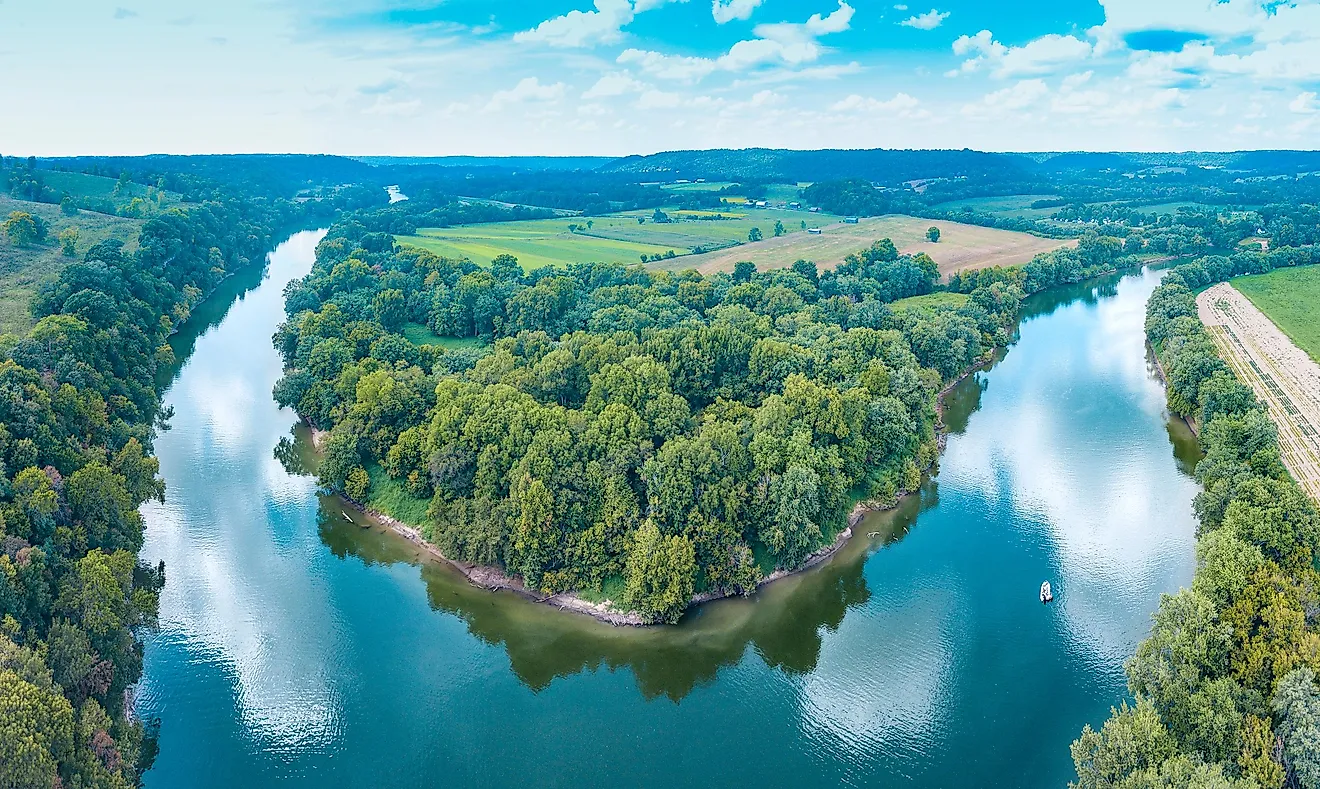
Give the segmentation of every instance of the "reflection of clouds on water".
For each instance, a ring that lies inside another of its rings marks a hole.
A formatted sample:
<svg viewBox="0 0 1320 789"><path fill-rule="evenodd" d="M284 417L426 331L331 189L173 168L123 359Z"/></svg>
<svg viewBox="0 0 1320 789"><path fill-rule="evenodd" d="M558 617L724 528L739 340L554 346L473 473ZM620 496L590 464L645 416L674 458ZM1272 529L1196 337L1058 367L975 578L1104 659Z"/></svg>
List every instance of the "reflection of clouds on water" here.
<svg viewBox="0 0 1320 789"><path fill-rule="evenodd" d="M837 635L825 640L818 666L801 683L799 709L804 732L822 748L839 752L845 762L882 759L893 756L933 755L938 751L939 718L949 707L953 689L955 643L960 615L958 608L959 590L928 585L918 589L890 589L884 599L848 616Z"/></svg>
<svg viewBox="0 0 1320 789"><path fill-rule="evenodd" d="M199 340L196 361L186 366L168 398L177 411L172 430L156 443L169 488L166 503L143 507L148 532L144 556L167 563L167 582L162 594L160 632L150 640L155 659L217 669L231 678L232 698L207 693L204 685L154 686L149 675L144 686L144 712L151 715L153 706L235 705L240 725L262 750L283 759L332 744L342 733L341 667L335 664L345 642L332 595L323 578L308 570L309 559L322 551L316 528L317 508L314 479L288 475L265 443L293 421L291 413L276 410L268 395L279 369L268 340L282 314L265 298L249 298L237 304L221 326ZM293 245L277 251L266 286L278 295L284 281L308 269L315 234L302 234Z"/></svg>
<svg viewBox="0 0 1320 789"><path fill-rule="evenodd" d="M972 488L994 502L1011 496L1016 521L1039 524L1020 535L1032 539L1046 538L1059 574L1055 582L1072 640L1086 644L1093 658L1120 663L1146 628L1160 591L1188 582L1193 538L1190 503L1195 493L1195 483L1171 470L1168 447L1149 441L1153 420L1163 422L1163 392L1146 372L1143 334L1144 304L1155 279L1125 279L1116 297L1091 305L1076 303L1053 314L1048 337L1024 327L1022 343L1006 357L1003 376L990 375L986 409L972 417L977 428L954 438L942 464L941 483Z"/></svg>

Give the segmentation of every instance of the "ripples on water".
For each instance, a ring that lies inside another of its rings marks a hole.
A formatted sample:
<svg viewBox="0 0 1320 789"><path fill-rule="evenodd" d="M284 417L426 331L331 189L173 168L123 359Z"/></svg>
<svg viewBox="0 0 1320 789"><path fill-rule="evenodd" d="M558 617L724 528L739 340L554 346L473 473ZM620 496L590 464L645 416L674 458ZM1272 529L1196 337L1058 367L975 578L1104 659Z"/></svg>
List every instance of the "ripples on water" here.
<svg viewBox="0 0 1320 789"><path fill-rule="evenodd" d="M1159 595L1191 579L1193 531L1188 437L1164 412L1162 392L1147 370L1142 334L1145 299L1156 283L1151 274L1034 298L1021 328L1021 340L994 369L962 384L949 401L952 436L936 477L897 511L873 516L834 561L744 599L704 606L674 629L621 630L481 590L317 494L311 477L290 471L304 446L280 446L296 417L275 407L268 393L281 371L269 339L281 316L282 284L308 271L316 236L302 233L274 255L268 277L231 308L200 319L201 337L178 337L181 358L196 344L167 397L177 416L156 444L169 487L166 504L147 506L147 559L168 564L159 633L150 638L138 709L160 720L161 755L146 781L152 787L477 785L757 785L1060 786L1072 775L1066 746L1086 722L1098 723L1125 694L1121 665L1145 631ZM1041 606L1036 590L1047 577L1059 592L1055 605Z"/></svg>

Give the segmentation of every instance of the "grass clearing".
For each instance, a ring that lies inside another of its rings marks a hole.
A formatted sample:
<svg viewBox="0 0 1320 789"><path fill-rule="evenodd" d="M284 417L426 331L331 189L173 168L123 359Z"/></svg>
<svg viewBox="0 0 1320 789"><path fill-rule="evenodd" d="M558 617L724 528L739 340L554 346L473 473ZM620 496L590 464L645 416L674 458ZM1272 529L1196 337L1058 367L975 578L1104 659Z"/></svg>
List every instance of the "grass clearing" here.
<svg viewBox="0 0 1320 789"><path fill-rule="evenodd" d="M408 525L420 528L425 525L429 500L415 497L407 492L402 481L391 478L379 464L372 464L367 470L370 481L367 505L373 509Z"/></svg>
<svg viewBox="0 0 1320 789"><path fill-rule="evenodd" d="M962 199L939 204L933 207L943 211L969 210L1001 217L1021 217L1027 219L1043 219L1058 211L1060 207L1032 208L1032 204L1038 201L1060 199L1058 195L1034 194Z"/></svg>
<svg viewBox="0 0 1320 789"><path fill-rule="evenodd" d="M728 250L650 264L653 268L667 270L694 268L704 273L731 271L737 261L752 261L762 270L787 267L799 259L813 260L822 269L834 268L847 256L883 238L890 238L901 252L906 254L927 253L938 263L941 273L946 276L957 271L994 266L1020 265L1029 261L1037 254L1072 245L1077 242L1042 238L1030 234L899 215L863 219L855 224L834 223L823 226L821 234L796 233ZM934 244L926 239L926 230L933 226L941 230L941 240Z"/></svg>
<svg viewBox="0 0 1320 789"><path fill-rule="evenodd" d="M1312 266L1277 269L1266 274L1241 277L1232 280L1232 286L1244 295L1299 347L1320 362L1320 266Z"/></svg>
<svg viewBox="0 0 1320 789"><path fill-rule="evenodd" d="M891 303L890 307L895 311L928 307L950 306L956 308L963 306L967 302L969 297L964 294L949 292L936 292L929 294L906 298Z"/></svg>
<svg viewBox="0 0 1320 789"><path fill-rule="evenodd" d="M19 247L5 238L0 238L0 333L22 334L33 326L28 307L41 283L57 275L69 263L79 259L93 245L107 239L114 238L123 241L127 250L135 249L142 221L83 211L74 216L65 216L57 205L16 200L0 195L0 222L17 210L42 217L48 226L47 242L27 247ZM74 226L79 232L76 257L64 257L57 237L60 232Z"/></svg>
<svg viewBox="0 0 1320 789"><path fill-rule="evenodd" d="M426 326L418 323L406 323L401 330L401 334L411 343L418 346L437 346L447 350L478 347L482 345L482 341L478 338L464 338L446 337L437 335Z"/></svg>

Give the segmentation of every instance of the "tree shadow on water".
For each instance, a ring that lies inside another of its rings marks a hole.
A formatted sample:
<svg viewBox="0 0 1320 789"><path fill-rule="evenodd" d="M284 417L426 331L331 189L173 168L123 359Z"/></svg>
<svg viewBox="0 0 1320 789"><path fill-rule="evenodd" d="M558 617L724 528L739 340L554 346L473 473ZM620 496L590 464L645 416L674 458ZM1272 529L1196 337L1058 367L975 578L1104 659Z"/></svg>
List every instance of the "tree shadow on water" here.
<svg viewBox="0 0 1320 789"><path fill-rule="evenodd" d="M372 523L331 497L322 497L320 537L337 558L355 557L369 565L404 563L419 565L431 609L463 620L470 634L487 644L504 648L517 679L535 692L546 689L555 679L604 668L632 670L644 698L681 701L696 688L712 682L722 668L736 666L752 648L767 665L792 674L810 673L817 667L825 633L838 631L850 609L867 604L871 596L863 569L869 555L906 535L921 509L934 505L934 484L928 484L921 495L907 498L894 510L870 515L857 527L855 537L826 563L768 585L751 597L717 601L693 608L677 626L643 628L613 627L583 615L556 610L509 592L493 592L473 586L456 569L428 557L412 544Z"/></svg>

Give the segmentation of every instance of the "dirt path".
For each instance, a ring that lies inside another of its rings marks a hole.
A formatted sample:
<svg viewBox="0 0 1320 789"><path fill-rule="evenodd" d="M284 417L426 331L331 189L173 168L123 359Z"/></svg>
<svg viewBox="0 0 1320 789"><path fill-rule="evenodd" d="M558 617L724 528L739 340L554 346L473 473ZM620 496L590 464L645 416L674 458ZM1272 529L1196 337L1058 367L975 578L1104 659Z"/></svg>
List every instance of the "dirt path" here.
<svg viewBox="0 0 1320 789"><path fill-rule="evenodd" d="M1245 297L1225 282L1203 292L1197 300L1201 320L1208 328L1222 355L1240 379L1248 383L1266 406L1270 417L1277 427L1283 461L1300 486L1315 502L1320 503L1320 395L1320 366L1298 347L1264 314Z"/></svg>

